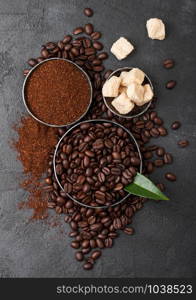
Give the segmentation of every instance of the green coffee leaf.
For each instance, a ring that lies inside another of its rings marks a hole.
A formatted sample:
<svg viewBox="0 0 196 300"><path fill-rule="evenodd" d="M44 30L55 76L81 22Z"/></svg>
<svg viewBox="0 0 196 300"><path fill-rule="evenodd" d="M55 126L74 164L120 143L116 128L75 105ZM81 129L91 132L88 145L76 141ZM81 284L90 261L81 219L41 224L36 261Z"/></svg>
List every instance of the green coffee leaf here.
<svg viewBox="0 0 196 300"><path fill-rule="evenodd" d="M169 200L158 188L153 182L143 175L139 173L137 173L134 179L133 183L130 184L125 187L124 190L131 194L146 198L148 198L156 200Z"/></svg>

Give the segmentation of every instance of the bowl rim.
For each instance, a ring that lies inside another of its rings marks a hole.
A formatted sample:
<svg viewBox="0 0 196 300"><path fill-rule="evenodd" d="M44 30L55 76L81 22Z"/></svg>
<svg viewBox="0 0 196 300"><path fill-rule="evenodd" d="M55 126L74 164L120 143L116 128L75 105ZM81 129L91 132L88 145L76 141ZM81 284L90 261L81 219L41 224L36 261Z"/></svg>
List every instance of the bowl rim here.
<svg viewBox="0 0 196 300"><path fill-rule="evenodd" d="M62 127L70 126L81 120L87 113L92 103L93 94L93 90L91 81L89 75L79 66L75 63L68 59L55 57L53 58L51 58L45 59L37 64L29 71L24 80L22 88L22 97L24 105L27 111L30 115L32 117L37 121L47 126L59 128ZM89 103L85 112L76 120L72 122L66 124L58 125L48 123L40 119L36 116L33 113L30 109L25 98L25 90L28 80L31 75L36 69L38 67L42 64L49 62L47 61L51 61L53 60L61 60L66 61L71 64L75 66L86 76L89 86L90 90L90 94Z"/></svg>
<svg viewBox="0 0 196 300"><path fill-rule="evenodd" d="M119 113L112 109L110 105L109 105L107 100L105 99L110 97L104 97L102 93L102 95L103 99L106 106L111 112L119 117L127 119L130 119L138 117L145 113L149 108L152 102L152 100L150 100L142 111L136 114L128 116L129 115L124 115ZM108 80L118 72L122 72L128 70L130 71L131 70L134 68L138 68L136 67L122 67L113 71L109 76L106 81ZM141 69L140 69L144 74L148 81L150 85L152 90L154 91L154 88L150 79L148 75Z"/></svg>
<svg viewBox="0 0 196 300"><path fill-rule="evenodd" d="M135 138L131 132L132 131L130 131L122 125L110 120L102 119L91 119L93 120L88 120L82 121L76 124L69 128L66 132L60 139L57 144L55 148L55 151L53 157L53 167L55 178L61 190L65 192L63 187L60 182L57 175L55 166L56 164L56 157L59 146L64 138L65 137L74 129L82 124L87 123L109 123L116 126L121 128L127 132L129 136L133 141L136 147L137 151L139 155L140 160L139 173L142 173L143 164L142 159L142 155L138 144ZM83 203L79 201L73 197L68 193L66 193L67 196L76 203L84 207L98 209L104 209L106 208L115 206L125 201L130 195L128 192L127 195L120 200L110 205L96 206L91 206Z"/></svg>

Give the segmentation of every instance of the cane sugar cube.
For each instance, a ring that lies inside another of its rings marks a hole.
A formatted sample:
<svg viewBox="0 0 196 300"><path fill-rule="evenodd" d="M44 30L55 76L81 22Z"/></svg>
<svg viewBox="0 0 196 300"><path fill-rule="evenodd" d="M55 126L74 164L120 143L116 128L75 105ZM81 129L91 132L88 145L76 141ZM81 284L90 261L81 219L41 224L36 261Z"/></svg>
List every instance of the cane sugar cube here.
<svg viewBox="0 0 196 300"><path fill-rule="evenodd" d="M111 48L111 52L115 55L118 60L121 60L125 58L133 51L134 47L126 38L122 37L121 37L115 42L114 42Z"/></svg>
<svg viewBox="0 0 196 300"><path fill-rule="evenodd" d="M144 87L143 86L136 83L133 83L129 85L127 89L127 95L136 105L141 106L143 105L144 89Z"/></svg>
<svg viewBox="0 0 196 300"><path fill-rule="evenodd" d="M148 34L149 38L154 39L162 40L165 39L165 26L162 20L157 18L152 18L148 20L146 24Z"/></svg>
<svg viewBox="0 0 196 300"><path fill-rule="evenodd" d="M153 92L150 85L149 84L145 84L147 85L144 85L144 103L146 103L150 101L153 97Z"/></svg>
<svg viewBox="0 0 196 300"><path fill-rule="evenodd" d="M116 98L112 101L112 104L115 108L120 114L126 114L130 112L134 107L134 103L127 97L126 93L122 92L124 93L122 93Z"/></svg>
<svg viewBox="0 0 196 300"><path fill-rule="evenodd" d="M120 76L121 78L121 85L125 86L129 86L130 84L134 82L134 83L141 84L143 83L145 75L143 71L138 68L134 68L128 72L122 72Z"/></svg>
<svg viewBox="0 0 196 300"><path fill-rule="evenodd" d="M124 93L126 94L127 92L127 87L120 85L119 90L119 94Z"/></svg>
<svg viewBox="0 0 196 300"><path fill-rule="evenodd" d="M102 93L104 97L117 97L119 93L119 88L121 80L120 78L116 76L113 76L105 82L102 89Z"/></svg>

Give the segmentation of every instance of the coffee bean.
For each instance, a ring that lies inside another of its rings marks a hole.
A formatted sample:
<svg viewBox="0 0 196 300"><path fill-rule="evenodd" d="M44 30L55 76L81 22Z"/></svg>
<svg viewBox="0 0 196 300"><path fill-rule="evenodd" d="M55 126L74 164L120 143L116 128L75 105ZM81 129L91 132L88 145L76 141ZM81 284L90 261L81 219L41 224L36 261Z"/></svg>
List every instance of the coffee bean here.
<svg viewBox="0 0 196 300"><path fill-rule="evenodd" d="M26 76L29 72L31 70L27 69L24 69L23 71L23 75Z"/></svg>
<svg viewBox="0 0 196 300"><path fill-rule="evenodd" d="M80 248L80 243L76 241L72 241L74 242L71 242L71 247L76 249Z"/></svg>
<svg viewBox="0 0 196 300"><path fill-rule="evenodd" d="M32 58L28 60L28 62L29 66L33 67L37 64L37 60Z"/></svg>
<svg viewBox="0 0 196 300"><path fill-rule="evenodd" d="M94 48L90 47L89 48L85 48L85 55L89 56L95 54L96 52L96 50Z"/></svg>
<svg viewBox="0 0 196 300"><path fill-rule="evenodd" d="M177 84L175 80L171 80L166 83L166 88L169 89L173 89L176 85Z"/></svg>
<svg viewBox="0 0 196 300"><path fill-rule="evenodd" d="M165 178L170 181L176 181L176 175L172 173L169 172L165 174Z"/></svg>
<svg viewBox="0 0 196 300"><path fill-rule="evenodd" d="M69 43L72 39L72 36L70 35L66 35L63 40L64 45L65 44Z"/></svg>
<svg viewBox="0 0 196 300"><path fill-rule="evenodd" d="M91 35L93 33L94 29L92 24L89 23L84 26L84 30L87 35Z"/></svg>
<svg viewBox="0 0 196 300"><path fill-rule="evenodd" d="M163 183L158 183L157 186L162 192L165 190L165 187Z"/></svg>
<svg viewBox="0 0 196 300"><path fill-rule="evenodd" d="M157 128L158 130L160 135L162 136L166 136L168 134L166 129L163 127L159 127Z"/></svg>
<svg viewBox="0 0 196 300"><path fill-rule="evenodd" d="M74 35L77 35L83 32L83 28L82 27L78 27L74 29L73 32Z"/></svg>
<svg viewBox="0 0 196 300"><path fill-rule="evenodd" d="M83 267L85 270L89 270L93 268L93 266L90 262L86 262L83 266Z"/></svg>
<svg viewBox="0 0 196 300"><path fill-rule="evenodd" d="M163 66L167 69L169 69L174 67L174 60L172 59L166 59L165 61L164 59Z"/></svg>
<svg viewBox="0 0 196 300"><path fill-rule="evenodd" d="M156 151L156 155L162 157L165 153L165 149L163 147L159 147Z"/></svg>
<svg viewBox="0 0 196 300"><path fill-rule="evenodd" d="M92 61L92 65L96 66L100 66L98 65L102 64L102 61L98 59L95 59Z"/></svg>
<svg viewBox="0 0 196 300"><path fill-rule="evenodd" d="M93 42L93 47L98 50L102 50L103 48L103 44L97 41L95 42Z"/></svg>
<svg viewBox="0 0 196 300"><path fill-rule="evenodd" d="M107 59L108 58L108 54L105 52L101 52L103 53L99 53L97 56L98 59L103 60ZM106 77L105 79L107 79ZM109 71L110 71L110 70L109 69ZM110 74L111 74L111 73L110 72Z"/></svg>
<svg viewBox="0 0 196 300"><path fill-rule="evenodd" d="M109 238L105 239L105 243L104 241L105 245L106 248L111 248L113 244L113 241L111 237L107 237Z"/></svg>
<svg viewBox="0 0 196 300"><path fill-rule="evenodd" d="M157 167L162 167L164 164L164 160L160 159L158 159L154 161L154 165Z"/></svg>
<svg viewBox="0 0 196 300"><path fill-rule="evenodd" d="M103 241L100 239L98 238L96 239L97 247L101 249L105 247Z"/></svg>
<svg viewBox="0 0 196 300"><path fill-rule="evenodd" d="M93 15L93 10L90 8L85 8L84 10L84 14L88 17L94 16Z"/></svg>
<svg viewBox="0 0 196 300"><path fill-rule="evenodd" d="M179 142L178 140L178 145L182 148L184 148L188 146L189 145L189 141L187 140L180 140Z"/></svg>
<svg viewBox="0 0 196 300"><path fill-rule="evenodd" d="M94 260L98 259L101 255L101 251L100 250L96 250L92 252L91 256Z"/></svg>
<svg viewBox="0 0 196 300"><path fill-rule="evenodd" d="M93 32L91 35L91 37L93 40L97 40L101 38L101 33L96 31L97 32Z"/></svg>
<svg viewBox="0 0 196 300"><path fill-rule="evenodd" d="M170 153L166 153L165 152L164 156L163 160L164 158L164 163L167 164L171 164L173 162L173 158L171 154Z"/></svg>
<svg viewBox="0 0 196 300"><path fill-rule="evenodd" d="M130 227L126 227L123 231L125 231L123 232L129 235L133 235L134 231L134 229Z"/></svg>
<svg viewBox="0 0 196 300"><path fill-rule="evenodd" d="M84 256L82 252L81 251L77 251L75 254L75 256L76 260L81 261L84 259Z"/></svg>
<svg viewBox="0 0 196 300"><path fill-rule="evenodd" d="M181 123L178 121L176 121L172 123L171 128L174 130L176 130L180 128L181 127Z"/></svg>

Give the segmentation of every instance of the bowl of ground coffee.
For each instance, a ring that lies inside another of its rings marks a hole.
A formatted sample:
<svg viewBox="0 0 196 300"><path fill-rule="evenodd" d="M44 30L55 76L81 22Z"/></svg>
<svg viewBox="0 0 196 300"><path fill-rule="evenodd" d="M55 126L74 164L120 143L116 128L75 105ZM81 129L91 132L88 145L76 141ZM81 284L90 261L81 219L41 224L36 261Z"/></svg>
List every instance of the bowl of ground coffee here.
<svg viewBox="0 0 196 300"><path fill-rule="evenodd" d="M61 138L58 143L54 154L53 163L55 177L61 189L66 192L67 196L80 205L90 208L105 208L110 206L114 206L124 201L130 195L123 188L133 181L137 172L142 172L142 160L139 147L133 135L123 126L112 121L98 119L80 122L71 127Z"/></svg>
<svg viewBox="0 0 196 300"><path fill-rule="evenodd" d="M32 117L38 121L48 126L61 127L73 124L81 119L87 113L92 101L92 87L91 82L87 74L77 65L71 61L61 58L52 58L41 62L33 68L31 70L25 79L23 86L22 93L24 103L27 110Z"/></svg>

